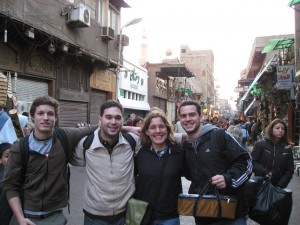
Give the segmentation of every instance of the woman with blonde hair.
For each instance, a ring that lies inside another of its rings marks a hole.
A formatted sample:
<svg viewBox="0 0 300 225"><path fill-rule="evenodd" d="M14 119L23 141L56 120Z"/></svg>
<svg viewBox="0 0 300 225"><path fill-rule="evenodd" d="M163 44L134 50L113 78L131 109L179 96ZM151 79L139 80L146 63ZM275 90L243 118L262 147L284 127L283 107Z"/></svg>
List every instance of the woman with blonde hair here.
<svg viewBox="0 0 300 225"><path fill-rule="evenodd" d="M178 193L182 193L181 177L185 171L184 165L185 155L183 150L180 145L175 144L173 126L168 120L164 112L157 110L153 110L145 117L140 136L142 147L137 154L135 158L136 189L135 196L138 199L145 201L149 203L150 219L149 221L143 221L142 224L161 225L179 225L180 223L179 216L177 212Z"/></svg>

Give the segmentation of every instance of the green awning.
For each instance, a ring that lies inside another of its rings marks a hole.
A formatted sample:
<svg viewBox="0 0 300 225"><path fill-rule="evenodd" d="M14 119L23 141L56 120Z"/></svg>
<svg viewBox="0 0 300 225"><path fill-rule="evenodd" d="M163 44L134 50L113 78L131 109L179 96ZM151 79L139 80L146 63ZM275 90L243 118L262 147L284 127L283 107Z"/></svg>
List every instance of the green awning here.
<svg viewBox="0 0 300 225"><path fill-rule="evenodd" d="M289 6L296 5L294 4L300 3L300 0L291 0L288 5Z"/></svg>
<svg viewBox="0 0 300 225"><path fill-rule="evenodd" d="M268 44L265 46L262 52L263 53L267 53L276 50L281 49L288 48L294 43L294 39L292 38L275 38L277 39L273 39L269 40ZM300 0L299 1L300 3Z"/></svg>
<svg viewBox="0 0 300 225"><path fill-rule="evenodd" d="M262 75L263 75L267 68L272 62L276 62L278 57L276 54L267 64L264 68L262 68L260 72L257 75L251 84L248 88L248 89L241 99L240 99L239 103L239 107L242 108L243 108L243 102L246 98L252 89L258 81Z"/></svg>

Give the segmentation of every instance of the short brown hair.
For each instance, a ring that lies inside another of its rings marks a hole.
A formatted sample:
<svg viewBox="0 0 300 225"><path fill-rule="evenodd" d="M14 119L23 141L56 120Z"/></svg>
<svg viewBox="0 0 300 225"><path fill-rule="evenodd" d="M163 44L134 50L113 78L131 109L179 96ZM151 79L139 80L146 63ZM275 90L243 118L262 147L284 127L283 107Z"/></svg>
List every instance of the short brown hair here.
<svg viewBox="0 0 300 225"><path fill-rule="evenodd" d="M55 99L53 97L47 96L40 96L42 97L37 97L33 102L30 109L30 114L31 118L34 118L34 115L36 111L36 108L41 105L48 105L54 107L55 111L55 117L58 118L59 112L59 102Z"/></svg>

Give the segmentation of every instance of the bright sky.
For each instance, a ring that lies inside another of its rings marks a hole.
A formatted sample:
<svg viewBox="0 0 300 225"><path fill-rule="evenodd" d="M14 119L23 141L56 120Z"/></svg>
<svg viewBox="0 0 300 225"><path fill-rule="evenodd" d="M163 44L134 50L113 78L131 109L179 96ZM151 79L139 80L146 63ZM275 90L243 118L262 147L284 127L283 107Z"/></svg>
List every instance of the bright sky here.
<svg viewBox="0 0 300 225"><path fill-rule="evenodd" d="M221 0L217 1L209 0L187 0L183 1L175 0L124 0L132 7L129 9L122 9L122 25L137 17L143 18L142 22L123 29L123 33L130 37L130 45L124 48L124 54L127 59L138 65L138 60L141 53L140 47L143 30L146 31L148 47L148 61L151 63L158 63L165 58L166 49L172 48L174 58L179 56L180 45L188 45L191 50L199 50L210 49L213 51L215 59L215 76L216 82L221 84L220 98L225 98L230 99L231 95L235 100L237 95L234 90L240 77L240 71L246 68L255 37L268 36L284 34L295 34L294 17L294 10L288 6L289 0L249 0L245 1L241 0Z"/></svg>

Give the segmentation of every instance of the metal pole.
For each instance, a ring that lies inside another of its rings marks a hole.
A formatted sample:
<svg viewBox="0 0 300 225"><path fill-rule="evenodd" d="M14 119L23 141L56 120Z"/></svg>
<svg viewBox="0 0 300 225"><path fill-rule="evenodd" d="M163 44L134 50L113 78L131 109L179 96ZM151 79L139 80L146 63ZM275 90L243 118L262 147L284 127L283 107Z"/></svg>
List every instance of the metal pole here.
<svg viewBox="0 0 300 225"><path fill-rule="evenodd" d="M119 90L119 86L118 86L120 74L121 62L122 45L122 32L123 26L120 30L119 40L118 47L118 62L117 66L116 81L116 87L115 98L116 102L118 100Z"/></svg>

